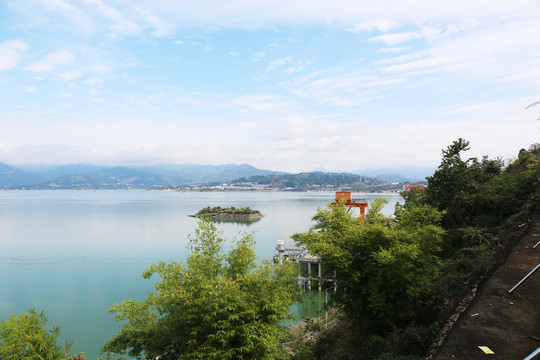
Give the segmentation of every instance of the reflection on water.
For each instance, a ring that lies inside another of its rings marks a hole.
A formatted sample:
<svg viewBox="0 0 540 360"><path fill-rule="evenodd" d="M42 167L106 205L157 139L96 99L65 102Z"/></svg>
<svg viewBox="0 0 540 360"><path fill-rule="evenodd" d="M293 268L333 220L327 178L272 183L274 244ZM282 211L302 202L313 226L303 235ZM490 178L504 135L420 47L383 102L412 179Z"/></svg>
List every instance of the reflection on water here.
<svg viewBox="0 0 540 360"><path fill-rule="evenodd" d="M210 218L210 222L218 224L230 223L245 227L248 227L261 220L261 218L253 219L250 220L246 219L228 219Z"/></svg>
<svg viewBox="0 0 540 360"><path fill-rule="evenodd" d="M315 317L324 312L325 308L325 291L311 290L303 290L301 297L301 302L292 306L291 310L296 316L296 318L288 324L292 325L298 322L306 319Z"/></svg>

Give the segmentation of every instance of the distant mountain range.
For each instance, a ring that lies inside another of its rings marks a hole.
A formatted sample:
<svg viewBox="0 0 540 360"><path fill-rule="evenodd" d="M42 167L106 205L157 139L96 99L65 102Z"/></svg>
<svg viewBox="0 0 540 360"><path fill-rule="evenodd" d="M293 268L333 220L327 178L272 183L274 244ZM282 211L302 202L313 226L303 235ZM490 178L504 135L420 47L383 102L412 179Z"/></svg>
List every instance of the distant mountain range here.
<svg viewBox="0 0 540 360"><path fill-rule="evenodd" d="M368 177L364 174L316 172L307 172L296 174L258 169L248 164L206 165L180 165L168 164L140 167L87 165L81 164L54 166L25 166L15 167L0 162L0 188L8 189L145 189L157 187L164 188L174 186L191 185L195 184L250 183L262 185L269 185L275 188L299 188L317 186L337 186L354 185L359 186L372 185L376 186L384 182L414 182L415 180L399 174L379 175Z"/></svg>
<svg viewBox="0 0 540 360"><path fill-rule="evenodd" d="M216 182L228 182L243 177L258 175L283 174L279 172L259 169L247 164L237 165L232 164L226 165L160 165L140 167L127 167L123 166L113 167L81 164L45 167L15 167L0 163L0 188L25 189L124 189L132 188L143 189L159 186L194 184Z"/></svg>

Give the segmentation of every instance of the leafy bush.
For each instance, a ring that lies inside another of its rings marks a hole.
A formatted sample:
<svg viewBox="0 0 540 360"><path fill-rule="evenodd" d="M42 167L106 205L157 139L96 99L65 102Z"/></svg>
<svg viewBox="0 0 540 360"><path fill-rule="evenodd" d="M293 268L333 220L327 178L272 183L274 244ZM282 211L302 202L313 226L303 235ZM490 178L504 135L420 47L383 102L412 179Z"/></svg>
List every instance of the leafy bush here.
<svg viewBox="0 0 540 360"><path fill-rule="evenodd" d="M109 310L117 314L115 319L124 323L119 333L104 346L103 350L118 353L126 353L134 357L169 359L227 359L250 358L278 358L284 355L278 344L283 328L281 322L290 318L289 306L298 301L299 289L295 282L296 268L291 264L276 265L267 261L257 264L253 248L254 242L251 235L246 234L235 242L234 248L225 255L222 251L223 240L219 235L215 226L207 221L201 221L194 237L190 238L192 253L183 264L176 263L152 265L143 275L146 279L156 274L162 279L156 285L156 293L150 293L145 301L127 300L120 304L116 304Z"/></svg>
<svg viewBox="0 0 540 360"><path fill-rule="evenodd" d="M71 344L66 344L63 348L56 343L62 329L58 326L53 327L52 330L47 329L47 318L43 311L39 313L32 309L27 313L17 316L13 315L8 320L0 322L0 359L5 360L27 360L31 359L42 360L58 360L67 357Z"/></svg>

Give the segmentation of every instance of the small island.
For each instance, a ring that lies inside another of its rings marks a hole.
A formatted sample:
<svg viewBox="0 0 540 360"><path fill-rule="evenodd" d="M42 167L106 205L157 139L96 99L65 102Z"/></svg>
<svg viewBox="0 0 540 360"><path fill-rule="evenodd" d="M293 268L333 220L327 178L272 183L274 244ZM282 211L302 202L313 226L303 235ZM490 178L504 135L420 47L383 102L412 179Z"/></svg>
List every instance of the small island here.
<svg viewBox="0 0 540 360"><path fill-rule="evenodd" d="M195 215L190 215L193 217L207 217L212 220L225 221L239 221L243 222L248 221L248 222L260 220L264 215L259 212L259 210L255 210L248 207L242 208L231 207L227 208L222 208L220 205L215 207L206 207L198 211Z"/></svg>

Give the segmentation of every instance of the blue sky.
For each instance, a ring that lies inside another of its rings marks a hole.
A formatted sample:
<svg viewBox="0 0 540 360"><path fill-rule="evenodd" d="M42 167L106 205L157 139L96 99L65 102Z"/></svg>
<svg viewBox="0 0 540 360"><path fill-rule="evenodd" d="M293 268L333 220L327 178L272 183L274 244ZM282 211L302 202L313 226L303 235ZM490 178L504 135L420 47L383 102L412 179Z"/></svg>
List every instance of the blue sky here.
<svg viewBox="0 0 540 360"><path fill-rule="evenodd" d="M141 165L161 163L198 164L248 163L260 168L293 172L313 170L352 171L357 169L439 165L442 149L461 136L472 143L468 156L514 157L520 149L539 141L538 106L525 110L526 106L540 99L540 0L377 1L349 0L322 1L244 0L225 1L51 0L0 0L0 161L13 165L82 163L116 165Z"/></svg>

